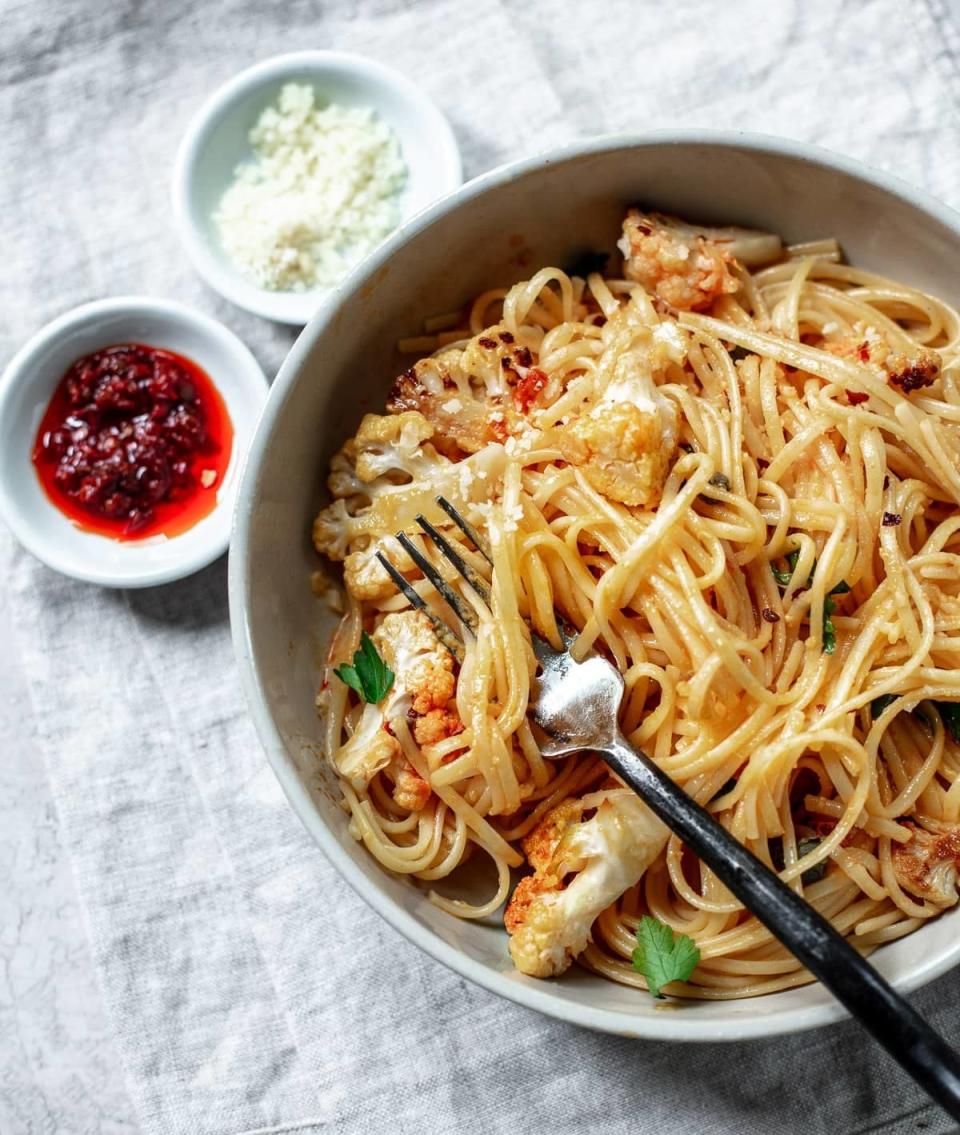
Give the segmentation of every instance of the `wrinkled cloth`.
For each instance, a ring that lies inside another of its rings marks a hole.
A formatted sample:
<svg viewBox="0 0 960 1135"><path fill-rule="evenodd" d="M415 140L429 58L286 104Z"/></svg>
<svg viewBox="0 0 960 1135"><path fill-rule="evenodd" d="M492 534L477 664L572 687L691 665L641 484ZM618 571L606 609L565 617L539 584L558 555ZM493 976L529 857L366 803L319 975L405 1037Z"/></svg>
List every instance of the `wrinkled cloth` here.
<svg viewBox="0 0 960 1135"><path fill-rule="evenodd" d="M25 692L5 707L8 765L41 757L112 1037L139 1127L148 1135L252 1135L255 1131L450 1132L801 1133L949 1131L953 1126L873 1043L850 1023L798 1036L726 1045L678 1045L597 1035L540 1016L474 987L408 945L348 888L308 838L268 768L244 705L230 648L224 560L181 583L139 592L105 591L60 577L37 562L0 527L6 662ZM48 319L87 299L136 292L177 298L219 318L241 336L273 375L294 334L246 314L205 288L175 238L169 197L172 156L192 114L210 92L240 69L272 54L309 47L358 51L399 69L429 92L452 121L469 175L582 135L683 125L749 129L818 142L901 175L955 205L960 201L960 39L945 0L669 2L508 0L356 0L333 2L0 0L0 363ZM960 1040L959 973L939 980L913 998L922 1012L955 1041Z"/></svg>

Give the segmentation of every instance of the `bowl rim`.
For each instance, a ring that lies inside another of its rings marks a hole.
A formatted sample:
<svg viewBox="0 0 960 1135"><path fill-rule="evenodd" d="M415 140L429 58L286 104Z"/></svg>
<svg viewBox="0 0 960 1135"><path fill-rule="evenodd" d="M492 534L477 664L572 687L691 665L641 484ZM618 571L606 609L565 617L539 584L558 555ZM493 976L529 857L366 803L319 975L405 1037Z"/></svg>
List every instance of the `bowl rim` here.
<svg viewBox="0 0 960 1135"><path fill-rule="evenodd" d="M263 409L269 389L264 372L248 347L226 326L209 316L176 301L131 294L95 300L74 307L56 317L36 331L13 356L0 375L0 419L5 413L16 386L30 379L32 364L37 355L70 331L93 324L104 317L145 313L162 318L170 324L191 325L206 339L216 343L240 365L248 392L257 389L257 409ZM229 546L231 525L224 525L221 532L211 528L209 537L189 555L174 556L166 565L135 571L113 571L90 567L87 561L58 553L52 555L36 538L33 522L14 502L4 477L0 476L0 515L21 545L39 560L55 571L83 582L106 587L134 589L172 582L197 572L221 556ZM233 490L210 511L210 517L233 509L239 489L246 453L236 453L237 469ZM235 417L237 399L218 385L218 389L231 415Z"/></svg>
<svg viewBox="0 0 960 1135"><path fill-rule="evenodd" d="M171 186L171 199L176 230L193 267L210 288L240 307L269 320L301 327L310 321L334 289L315 289L301 293L266 290L220 262L210 247L192 202L192 188L199 169L206 141L233 104L250 89L298 71L311 70L319 74L350 73L365 83L380 83L394 91L400 101L413 109L437 157L433 172L440 187L439 197L456 190L463 182L462 161L456 137L447 118L429 95L403 74L365 55L331 50L305 50L271 56L235 74L209 94L190 119L175 156ZM410 218L402 218L399 228Z"/></svg>
<svg viewBox="0 0 960 1135"><path fill-rule="evenodd" d="M431 205L403 225L347 277L299 335L280 368L249 449L236 501L230 549L228 579L232 637L245 696L265 753L290 803L329 861L362 899L410 942L453 971L493 993L561 1021L617 1035L668 1041L698 1042L739 1041L809 1030L847 1018L847 1011L835 1001L785 1009L775 1015L749 1017L727 1022L699 1019L687 1013L665 1014L656 1022L642 1016L632 1022L627 1014L610 1009L580 1005L551 994L549 982L521 981L506 973L493 971L447 943L414 916L385 896L352 859L317 813L309 792L288 757L256 672L246 602L249 579L249 541L257 476L279 414L310 350L336 316L341 303L371 281L401 245L447 213L518 177L554 164L610 151L676 144L743 149L802 161L850 176L882 190L929 215L960 236L960 213L896 176L814 144L749 131L685 128L606 134L580 140L492 169ZM960 962L960 939L934 961L922 960L907 973L890 979L893 987L906 994L937 978Z"/></svg>

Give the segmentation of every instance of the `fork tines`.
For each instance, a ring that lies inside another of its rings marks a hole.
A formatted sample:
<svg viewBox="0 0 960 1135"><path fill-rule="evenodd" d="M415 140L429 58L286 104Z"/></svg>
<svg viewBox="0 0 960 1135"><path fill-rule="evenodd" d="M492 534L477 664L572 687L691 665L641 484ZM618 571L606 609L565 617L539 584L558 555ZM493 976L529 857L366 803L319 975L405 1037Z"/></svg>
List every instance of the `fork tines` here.
<svg viewBox="0 0 960 1135"><path fill-rule="evenodd" d="M475 635L479 625L476 613L450 585L438 570L403 531L396 534L396 539L461 622ZM424 599L383 553L377 551L376 556L396 585L412 605L428 617L441 643L459 661L463 661L463 638L432 612ZM484 602L489 602L490 593L487 583L464 559L457 549L421 514L415 518L420 528L443 556ZM445 497L437 497L437 503L487 560L492 563L489 553L477 533Z"/></svg>

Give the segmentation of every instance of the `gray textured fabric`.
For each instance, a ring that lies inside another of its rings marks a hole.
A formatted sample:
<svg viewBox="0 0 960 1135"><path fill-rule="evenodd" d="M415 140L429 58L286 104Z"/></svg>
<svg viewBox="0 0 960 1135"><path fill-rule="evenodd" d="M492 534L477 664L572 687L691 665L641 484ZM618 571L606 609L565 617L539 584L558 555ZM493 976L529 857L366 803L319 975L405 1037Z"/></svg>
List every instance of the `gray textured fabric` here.
<svg viewBox="0 0 960 1135"><path fill-rule="evenodd" d="M105 592L58 577L34 561L1 530L0 569L7 582L0 612L7 681L0 707L5 754L0 809L44 778L42 812L65 849L111 1029L99 1022L84 1043L118 1054L139 1125L149 1135L237 1135L262 1130L561 1132L567 1131L797 1133L948 1131L951 1126L873 1044L851 1025L769 1042L701 1047L632 1042L548 1021L466 984L407 945L343 884L300 828L267 767L242 704L229 643L223 561L184 583L139 593ZM541 0L290 2L154 0L0 0L0 363L48 319L83 300L130 291L177 297L217 316L244 338L272 374L293 336L241 312L203 288L176 243L168 202L171 156L191 114L207 92L242 67L276 52L311 46L358 50L399 68L429 91L451 118L470 174L581 134L667 125L738 126L817 141L896 172L958 204L958 36L940 0L715 4L712 0L676 4L597 0L572 5ZM44 828L28 843L5 842L0 810L4 973L0 978L0 1125L11 1131L132 1130L124 1117L78 1110L80 1095L123 1100L100 1062L94 1081L69 1074L69 1046L48 1037L49 1051L68 1065L59 1078L48 1074L45 1105L16 1073L15 1035L25 1052L44 1031L18 1004L16 938L47 882L38 865L56 841ZM960 977L947 977L915 997L922 1012L959 1040ZM76 933L77 912L48 925ZM19 881L25 855L37 898ZM43 978L57 987L55 959Z"/></svg>

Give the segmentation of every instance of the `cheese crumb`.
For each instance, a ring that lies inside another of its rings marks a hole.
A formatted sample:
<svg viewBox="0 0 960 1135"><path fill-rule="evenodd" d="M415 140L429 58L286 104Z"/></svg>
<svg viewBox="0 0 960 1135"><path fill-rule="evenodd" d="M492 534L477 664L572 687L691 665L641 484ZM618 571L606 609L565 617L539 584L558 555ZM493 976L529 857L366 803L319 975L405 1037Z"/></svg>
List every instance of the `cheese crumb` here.
<svg viewBox="0 0 960 1135"><path fill-rule="evenodd" d="M248 135L255 159L240 164L214 215L224 252L242 273L264 289L300 292L335 285L397 226L400 220L399 197L408 177L396 136L371 108L318 105L312 85L289 83L282 87L277 102L264 110Z"/></svg>

